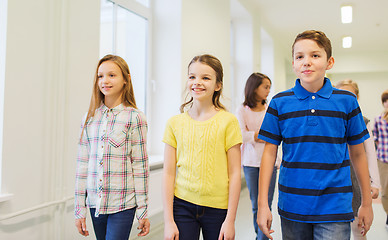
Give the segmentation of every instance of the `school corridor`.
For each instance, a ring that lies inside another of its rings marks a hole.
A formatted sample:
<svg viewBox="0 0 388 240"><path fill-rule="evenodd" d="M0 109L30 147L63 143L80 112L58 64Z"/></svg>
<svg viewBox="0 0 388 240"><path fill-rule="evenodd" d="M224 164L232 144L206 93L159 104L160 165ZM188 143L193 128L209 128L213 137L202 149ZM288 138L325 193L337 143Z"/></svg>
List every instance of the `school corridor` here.
<svg viewBox="0 0 388 240"><path fill-rule="evenodd" d="M237 215L235 227L236 231L236 240L255 240L255 233L252 224L252 220L251 205L249 197L249 193L247 187L244 187L241 191L240 198ZM375 199L373 203L374 219L372 226L370 230L367 235L367 239L372 240L388 240L388 228L385 227L386 216L382 206L379 199ZM273 204L272 209L274 209L273 214L273 230L275 231L272 235L275 240L282 240L280 224L280 218L277 212L277 188L276 186L274 200ZM163 223L151 226L151 230L149 236L141 238L132 237L130 240L140 239L147 240L163 240Z"/></svg>

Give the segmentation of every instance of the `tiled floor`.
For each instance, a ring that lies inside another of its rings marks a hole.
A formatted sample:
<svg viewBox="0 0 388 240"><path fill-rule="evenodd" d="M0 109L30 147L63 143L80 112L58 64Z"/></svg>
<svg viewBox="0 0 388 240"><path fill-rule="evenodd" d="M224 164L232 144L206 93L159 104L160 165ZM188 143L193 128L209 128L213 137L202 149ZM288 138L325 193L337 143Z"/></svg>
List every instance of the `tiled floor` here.
<svg viewBox="0 0 388 240"><path fill-rule="evenodd" d="M255 234L253 228L252 218L251 207L248 190L245 188L241 190L240 199L236 221L236 240L255 240ZM374 201L373 205L374 215L374 221L371 229L367 235L369 240L388 240L388 231L385 227L386 216L381 204L379 201ZM275 240L281 240L280 218L276 210L276 205L278 201L274 201L273 208L275 211L273 211L273 228L275 232L272 235ZM163 224L158 226L153 226L151 232L148 237L138 238L144 240L163 240ZM275 200L277 199L277 192L275 192Z"/></svg>

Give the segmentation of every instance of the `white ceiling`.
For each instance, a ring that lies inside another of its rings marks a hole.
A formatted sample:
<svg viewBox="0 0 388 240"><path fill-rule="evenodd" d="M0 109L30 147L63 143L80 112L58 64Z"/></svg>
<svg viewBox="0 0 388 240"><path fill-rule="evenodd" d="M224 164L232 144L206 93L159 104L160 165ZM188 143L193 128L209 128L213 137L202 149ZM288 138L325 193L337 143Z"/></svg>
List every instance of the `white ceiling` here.
<svg viewBox="0 0 388 240"><path fill-rule="evenodd" d="M258 8L262 20L269 29L272 34L279 40L284 48L291 50L291 46L297 34L309 29L321 30L331 39L334 57L345 54L364 54L369 55L380 54L385 51L388 56L388 0L351 0L347 1L339 0L251 0ZM340 7L345 4L349 4L353 6L353 22L349 24L341 24L341 16ZM342 36L352 36L353 40L352 49L342 49Z"/></svg>

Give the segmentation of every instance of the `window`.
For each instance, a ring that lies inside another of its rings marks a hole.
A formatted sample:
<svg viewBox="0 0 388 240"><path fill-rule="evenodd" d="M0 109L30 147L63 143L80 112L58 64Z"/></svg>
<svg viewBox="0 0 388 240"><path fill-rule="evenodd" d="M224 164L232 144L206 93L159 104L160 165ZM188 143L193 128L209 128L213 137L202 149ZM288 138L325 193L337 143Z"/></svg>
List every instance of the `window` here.
<svg viewBox="0 0 388 240"><path fill-rule="evenodd" d="M5 68L6 46L6 37L7 15L7 0L0 0L0 196L1 194L1 185L2 187L1 180L2 165L1 163L2 149L3 143L2 145L3 129L3 116L4 96L4 92L5 72Z"/></svg>
<svg viewBox="0 0 388 240"><path fill-rule="evenodd" d="M111 53L121 56L128 64L131 74L132 82L134 89L137 106L142 111L147 114L147 94L148 72L148 66L149 26L149 20L150 12L148 0L128 0L124 1L114 0L101 0L101 7L100 34L100 58L107 54Z"/></svg>

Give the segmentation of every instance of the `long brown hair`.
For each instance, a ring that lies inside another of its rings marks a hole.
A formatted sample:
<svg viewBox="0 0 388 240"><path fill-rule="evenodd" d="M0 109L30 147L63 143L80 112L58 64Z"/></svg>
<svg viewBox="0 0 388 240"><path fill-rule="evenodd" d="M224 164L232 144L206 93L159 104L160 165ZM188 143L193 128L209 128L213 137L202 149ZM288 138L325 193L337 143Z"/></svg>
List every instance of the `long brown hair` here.
<svg viewBox="0 0 388 240"><path fill-rule="evenodd" d="M188 70L190 67L192 63L199 62L205 64L212 68L215 71L216 75L216 84L220 84L220 90L214 92L212 99L213 104L216 108L225 110L226 109L224 105L220 102L220 98L222 93L223 85L223 70L221 62L215 57L211 55L207 54L202 54L204 55L199 55L194 57L190 62L188 66ZM180 107L180 112L183 113L186 107L187 106L192 107L193 101L193 97L191 97L188 101L184 102ZM188 92L185 99L187 99L189 95L189 93Z"/></svg>
<svg viewBox="0 0 388 240"><path fill-rule="evenodd" d="M264 74L256 72L257 73L252 73L247 80L245 87L244 94L245 92L245 99L243 103L244 106L247 106L252 109L256 107L258 102L257 99L256 93L256 89L261 85L264 79L268 79L270 81L271 85L272 83L269 77ZM263 99L261 103L263 106L266 102L266 99Z"/></svg>
<svg viewBox="0 0 388 240"><path fill-rule="evenodd" d="M83 127L81 137L80 139L82 139L84 129L89 120L93 117L97 108L99 108L104 101L104 94L100 90L98 84L98 70L101 64L107 61L110 61L116 64L120 69L125 83L123 87L122 102L125 106L129 106L137 109L133 88L131 80L129 68L125 60L119 56L109 54L100 59L97 65L95 73L93 89L90 103L88 111Z"/></svg>
<svg viewBox="0 0 388 240"><path fill-rule="evenodd" d="M382 93L381 98L382 103L383 105L385 101L388 101L388 90L386 90ZM384 112L383 116L384 120L388 122L388 109L385 109Z"/></svg>

